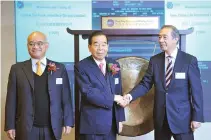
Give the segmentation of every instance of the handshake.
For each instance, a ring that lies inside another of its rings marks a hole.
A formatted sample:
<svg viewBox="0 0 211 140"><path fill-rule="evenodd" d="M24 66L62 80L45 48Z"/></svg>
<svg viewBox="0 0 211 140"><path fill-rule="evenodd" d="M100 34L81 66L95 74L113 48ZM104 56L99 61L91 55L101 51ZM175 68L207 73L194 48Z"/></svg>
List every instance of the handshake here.
<svg viewBox="0 0 211 140"><path fill-rule="evenodd" d="M132 100L132 96L129 94L127 94L123 96L119 95L115 95L114 97L114 101L119 105L122 107L126 107L130 102Z"/></svg>

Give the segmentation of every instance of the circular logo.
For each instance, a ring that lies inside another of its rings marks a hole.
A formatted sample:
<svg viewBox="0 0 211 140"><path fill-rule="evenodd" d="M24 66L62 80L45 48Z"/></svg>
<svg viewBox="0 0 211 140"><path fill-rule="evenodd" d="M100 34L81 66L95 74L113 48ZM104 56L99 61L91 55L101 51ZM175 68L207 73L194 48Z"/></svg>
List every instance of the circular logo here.
<svg viewBox="0 0 211 140"><path fill-rule="evenodd" d="M168 9L172 9L173 7L173 3L171 2L167 2L167 7Z"/></svg>
<svg viewBox="0 0 211 140"><path fill-rule="evenodd" d="M24 2L20 1L17 1L17 8L18 8L20 9L24 7Z"/></svg>
<svg viewBox="0 0 211 140"><path fill-rule="evenodd" d="M114 25L114 21L112 19L108 19L107 21L107 25L110 27L112 27Z"/></svg>

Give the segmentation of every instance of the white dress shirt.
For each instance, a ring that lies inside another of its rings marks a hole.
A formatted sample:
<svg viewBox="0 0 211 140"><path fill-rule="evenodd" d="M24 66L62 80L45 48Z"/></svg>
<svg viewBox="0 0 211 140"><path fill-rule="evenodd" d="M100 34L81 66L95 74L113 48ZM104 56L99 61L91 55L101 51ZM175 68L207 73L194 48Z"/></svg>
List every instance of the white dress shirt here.
<svg viewBox="0 0 211 140"><path fill-rule="evenodd" d="M106 60L104 58L101 62L97 60L93 57L94 60L98 66L99 68L100 63L103 63L103 71L105 75L106 73Z"/></svg>
<svg viewBox="0 0 211 140"><path fill-rule="evenodd" d="M40 59L37 59L31 58L32 65L32 69L35 74L37 70L37 64L36 64L39 60ZM43 73L45 69L47 64L47 60L46 57L44 57L39 61L41 61L41 67Z"/></svg>
<svg viewBox="0 0 211 140"><path fill-rule="evenodd" d="M173 67L174 69L174 66L176 58L178 52L178 48L174 48L176 49L172 52L171 57ZM168 64L168 58L166 57L170 56L166 53L165 54L165 72Z"/></svg>

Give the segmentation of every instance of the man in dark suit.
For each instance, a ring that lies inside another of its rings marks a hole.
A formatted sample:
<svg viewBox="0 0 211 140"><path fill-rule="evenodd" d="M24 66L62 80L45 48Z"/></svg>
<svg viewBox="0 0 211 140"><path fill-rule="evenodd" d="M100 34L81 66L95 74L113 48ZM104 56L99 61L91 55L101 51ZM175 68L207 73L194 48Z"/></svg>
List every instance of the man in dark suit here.
<svg viewBox="0 0 211 140"><path fill-rule="evenodd" d="M69 81L68 77L67 72L63 64L52 61L46 58L45 54L48 48L48 43L46 37L43 33L37 31L29 34L27 41L28 51L32 59L17 63L12 66L10 71L8 85L6 104L5 111L5 130L7 133L9 138L13 140L60 140L62 133L62 127L65 134L70 133L71 129L74 125L72 103L71 105L71 95Z"/></svg>
<svg viewBox="0 0 211 140"><path fill-rule="evenodd" d="M124 108L118 105L119 101L123 99L122 94L121 77L119 69L119 64L115 61L111 59L106 57L108 50L108 44L106 35L102 31L97 31L92 33L89 37L89 46L88 46L91 56L84 59L75 65L75 71L78 87L79 85L81 95L80 114L80 140L116 140L116 134L120 132L122 128L121 122L125 120Z"/></svg>
<svg viewBox="0 0 211 140"><path fill-rule="evenodd" d="M147 93L152 87L154 85L155 89L154 110L153 115L154 119L155 135L155 140L170 140L173 135L175 140L194 140L193 131L199 127L200 127L200 122L203 122L203 109L202 88L200 78L200 74L197 62L197 58L193 56L182 51L178 50L177 45L179 41L179 32L174 26L170 25L166 25L161 28L159 35L159 39L160 47L164 51L150 58L148 69L145 75L139 84L128 94L123 99L130 101L136 100L139 96L140 97Z"/></svg>

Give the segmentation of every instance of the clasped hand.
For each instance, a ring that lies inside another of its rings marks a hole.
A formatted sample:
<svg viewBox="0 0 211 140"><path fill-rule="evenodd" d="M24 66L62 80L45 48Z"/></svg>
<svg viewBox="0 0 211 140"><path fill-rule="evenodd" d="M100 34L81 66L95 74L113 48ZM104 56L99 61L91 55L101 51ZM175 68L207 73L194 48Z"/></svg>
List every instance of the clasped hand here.
<svg viewBox="0 0 211 140"><path fill-rule="evenodd" d="M129 96L128 94L123 96L119 95L115 95L114 100L116 103L117 101L117 104L123 107L125 107L130 103L131 99L130 98L130 94Z"/></svg>

